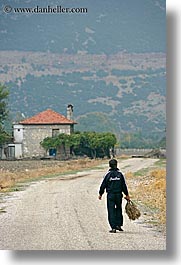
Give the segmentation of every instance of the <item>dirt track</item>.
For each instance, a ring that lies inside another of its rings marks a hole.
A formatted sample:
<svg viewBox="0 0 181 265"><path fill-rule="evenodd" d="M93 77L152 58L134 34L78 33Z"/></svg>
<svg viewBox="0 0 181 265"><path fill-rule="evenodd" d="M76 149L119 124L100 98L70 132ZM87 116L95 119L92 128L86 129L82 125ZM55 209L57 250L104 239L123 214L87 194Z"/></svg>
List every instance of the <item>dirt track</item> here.
<svg viewBox="0 0 181 265"><path fill-rule="evenodd" d="M134 222L129 221L126 215L124 218L124 232L118 232L115 234L109 234L109 226L107 221L106 202L106 197L104 194L102 202L98 200L98 190L104 174L107 169L107 165L103 165L101 169L92 170L78 173L75 175L68 175L45 180L31 184L24 191L13 193L9 196L5 197L1 207L5 206L6 213L0 214L0 229L1 233L0 240L0 249L20 249L29 250L33 249L42 250L162 250L166 249L166 237L161 233L147 226L142 222L142 218ZM142 168L152 165L156 159L138 159L130 159L122 161L119 165L123 172L130 171L136 171Z"/></svg>

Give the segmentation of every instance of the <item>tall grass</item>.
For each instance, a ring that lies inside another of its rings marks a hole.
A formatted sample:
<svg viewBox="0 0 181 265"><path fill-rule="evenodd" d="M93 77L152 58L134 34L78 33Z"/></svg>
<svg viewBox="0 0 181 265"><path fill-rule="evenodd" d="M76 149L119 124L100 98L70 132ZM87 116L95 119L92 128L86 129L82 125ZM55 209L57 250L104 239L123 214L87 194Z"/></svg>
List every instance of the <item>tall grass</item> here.
<svg viewBox="0 0 181 265"><path fill-rule="evenodd" d="M81 159L79 160L74 160L62 162L52 163L51 167L49 162L46 167L46 162L43 164L40 162L38 166L36 161L36 168L32 169L32 165L35 161L30 162L30 160L27 164L23 162L21 167L19 163L18 168L14 168L13 165L15 164L12 160L10 164L8 164L13 166L8 168L10 169L0 169L0 191L5 191L16 184L16 183L27 180L36 179L37 179L44 176L48 176L67 173L70 172L80 170L99 165L100 164L100 160ZM23 161L19 161L20 164Z"/></svg>
<svg viewBox="0 0 181 265"><path fill-rule="evenodd" d="M138 171L137 173L128 172L126 175L130 189L130 194L132 198L144 205L151 210L152 214L152 219L156 219L158 223L165 225L166 223L166 170L162 168L158 168L158 169L151 170L144 174L138 175Z"/></svg>

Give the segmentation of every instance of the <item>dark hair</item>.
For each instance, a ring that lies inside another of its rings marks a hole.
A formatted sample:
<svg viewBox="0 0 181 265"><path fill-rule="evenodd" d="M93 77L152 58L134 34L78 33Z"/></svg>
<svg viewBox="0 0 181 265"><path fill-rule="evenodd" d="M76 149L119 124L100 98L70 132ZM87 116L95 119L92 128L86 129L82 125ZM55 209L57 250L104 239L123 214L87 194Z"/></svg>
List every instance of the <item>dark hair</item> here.
<svg viewBox="0 0 181 265"><path fill-rule="evenodd" d="M115 159L111 159L109 162L110 169L111 168L117 168L117 160Z"/></svg>

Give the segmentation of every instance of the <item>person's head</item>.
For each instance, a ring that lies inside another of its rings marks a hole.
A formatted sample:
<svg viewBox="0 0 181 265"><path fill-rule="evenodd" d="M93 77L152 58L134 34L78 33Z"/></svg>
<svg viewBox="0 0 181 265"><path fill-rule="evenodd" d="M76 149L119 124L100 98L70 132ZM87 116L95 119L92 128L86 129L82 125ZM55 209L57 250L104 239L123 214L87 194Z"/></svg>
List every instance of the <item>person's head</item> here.
<svg viewBox="0 0 181 265"><path fill-rule="evenodd" d="M116 169L117 167L117 160L116 159L112 159L109 161L109 165L111 169Z"/></svg>

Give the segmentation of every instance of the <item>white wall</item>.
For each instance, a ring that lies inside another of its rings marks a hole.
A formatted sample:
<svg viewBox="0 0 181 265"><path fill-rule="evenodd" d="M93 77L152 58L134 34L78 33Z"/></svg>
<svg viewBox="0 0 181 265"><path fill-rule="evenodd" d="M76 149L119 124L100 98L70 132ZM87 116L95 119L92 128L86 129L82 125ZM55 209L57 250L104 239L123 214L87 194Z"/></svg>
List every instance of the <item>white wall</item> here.
<svg viewBox="0 0 181 265"><path fill-rule="evenodd" d="M22 158L22 144L21 143L17 144L16 142L15 147L15 158L18 158L16 159Z"/></svg>
<svg viewBox="0 0 181 265"><path fill-rule="evenodd" d="M23 125L17 124L16 123L13 127L14 133L13 131L14 139L14 143L22 143L23 141Z"/></svg>

